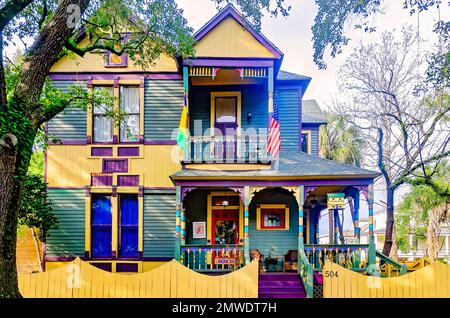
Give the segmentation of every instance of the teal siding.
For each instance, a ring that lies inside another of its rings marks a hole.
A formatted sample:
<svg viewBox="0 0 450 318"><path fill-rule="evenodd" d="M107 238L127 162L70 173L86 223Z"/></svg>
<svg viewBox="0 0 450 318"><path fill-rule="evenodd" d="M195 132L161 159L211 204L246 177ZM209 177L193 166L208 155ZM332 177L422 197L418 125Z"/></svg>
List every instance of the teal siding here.
<svg viewBox="0 0 450 318"><path fill-rule="evenodd" d="M48 134L50 139L58 139L64 143L64 141L86 141L87 125L87 113L84 109L72 107L69 107L48 122ZM64 92L69 92L70 87L74 85L81 85L86 88L86 82L68 81L54 81L52 86Z"/></svg>
<svg viewBox="0 0 450 318"><path fill-rule="evenodd" d="M241 86L231 85L225 86L196 86L191 88L190 97L190 120L191 134L194 135L194 122L197 120L201 120L202 124L202 133L203 133L210 128L210 122L211 92L230 91L240 91L242 100L241 117L241 128L246 129L250 127L257 129L260 128L267 128L268 120L268 105L267 88L263 85L243 85ZM252 114L251 121L248 123L247 116L250 111Z"/></svg>
<svg viewBox="0 0 450 318"><path fill-rule="evenodd" d="M182 109L184 92L183 87L183 81L179 80L146 80L145 83L144 108L144 135L146 140L171 140L173 130L179 127L179 123Z"/></svg>
<svg viewBox="0 0 450 318"><path fill-rule="evenodd" d="M174 257L175 227L176 221L175 217L176 211L176 204L175 191L163 192L147 191L144 196L144 210L143 249L143 257Z"/></svg>
<svg viewBox="0 0 450 318"><path fill-rule="evenodd" d="M279 111L280 123L280 128L281 136L282 150L299 150L299 133L300 129L299 118L299 112L300 108L299 104L300 100L300 91L297 89L278 89L277 94Z"/></svg>
<svg viewBox="0 0 450 318"><path fill-rule="evenodd" d="M311 155L315 156L319 156L319 125L311 125L303 124L302 127L302 129L307 130L311 130Z"/></svg>
<svg viewBox="0 0 450 318"><path fill-rule="evenodd" d="M250 249L257 249L267 257L271 248L274 248L276 255L281 256L291 249L298 249L298 206L294 197L276 190L264 190L257 193L249 206L249 233ZM283 231L260 231L256 230L256 212L257 204L287 204L290 208L289 230Z"/></svg>
<svg viewBox="0 0 450 318"><path fill-rule="evenodd" d="M52 189L48 189L48 196L53 204L53 214L59 219L58 228L50 231L46 244L46 256L67 257L80 256L84 256L85 234L85 190Z"/></svg>

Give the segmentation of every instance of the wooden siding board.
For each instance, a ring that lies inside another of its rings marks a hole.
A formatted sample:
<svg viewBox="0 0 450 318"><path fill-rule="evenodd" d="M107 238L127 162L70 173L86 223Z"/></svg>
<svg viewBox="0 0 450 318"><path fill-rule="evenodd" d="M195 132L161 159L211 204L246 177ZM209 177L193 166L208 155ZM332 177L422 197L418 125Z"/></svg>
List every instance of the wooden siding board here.
<svg viewBox="0 0 450 318"><path fill-rule="evenodd" d="M174 257L175 227L175 216L176 210L175 191L172 191L172 193L152 195L154 194L148 194L144 195L144 218L143 253L144 257Z"/></svg>
<svg viewBox="0 0 450 318"><path fill-rule="evenodd" d="M144 97L144 135L146 140L170 140L174 129L178 128L182 110L184 94L183 85L183 81L179 80L145 80Z"/></svg>
<svg viewBox="0 0 450 318"><path fill-rule="evenodd" d="M50 231L46 244L46 256L66 257L77 256L84 256L85 226L85 190L55 189L48 189L48 196L53 205L53 214L59 219L58 228Z"/></svg>
<svg viewBox="0 0 450 318"><path fill-rule="evenodd" d="M87 125L87 110L73 107L69 107L48 122L48 134L51 139L57 138L63 142L68 140L73 141L86 141ZM86 82L68 81L54 81L52 86L66 93L69 92L71 86L79 84L86 87Z"/></svg>
<svg viewBox="0 0 450 318"><path fill-rule="evenodd" d="M299 150L299 133L300 129L299 118L299 111L300 91L297 89L284 89L282 90L277 90L277 100L279 109L280 125L281 138L282 146L282 150Z"/></svg>

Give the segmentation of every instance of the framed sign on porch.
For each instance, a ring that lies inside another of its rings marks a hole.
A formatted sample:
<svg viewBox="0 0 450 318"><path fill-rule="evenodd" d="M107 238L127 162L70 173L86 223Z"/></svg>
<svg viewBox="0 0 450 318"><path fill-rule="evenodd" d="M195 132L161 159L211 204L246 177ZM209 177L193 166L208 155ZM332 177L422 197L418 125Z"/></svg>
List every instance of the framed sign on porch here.
<svg viewBox="0 0 450 318"><path fill-rule="evenodd" d="M205 239L206 237L206 222L194 222L192 223L193 231L193 239Z"/></svg>
<svg viewBox="0 0 450 318"><path fill-rule="evenodd" d="M262 204L257 207L257 230L289 230L289 207L283 204Z"/></svg>

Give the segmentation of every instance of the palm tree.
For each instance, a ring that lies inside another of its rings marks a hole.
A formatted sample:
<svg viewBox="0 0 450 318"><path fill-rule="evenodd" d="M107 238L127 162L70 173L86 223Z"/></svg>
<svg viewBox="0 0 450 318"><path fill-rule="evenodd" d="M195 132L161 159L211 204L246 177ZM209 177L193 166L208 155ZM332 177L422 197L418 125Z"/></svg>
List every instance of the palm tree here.
<svg viewBox="0 0 450 318"><path fill-rule="evenodd" d="M360 167L362 163L362 149L364 145L364 142L360 135L358 128L350 124L341 116L335 114L327 113L328 125L321 126L320 131L320 146L319 155L324 158L336 161L341 163L348 164Z"/></svg>

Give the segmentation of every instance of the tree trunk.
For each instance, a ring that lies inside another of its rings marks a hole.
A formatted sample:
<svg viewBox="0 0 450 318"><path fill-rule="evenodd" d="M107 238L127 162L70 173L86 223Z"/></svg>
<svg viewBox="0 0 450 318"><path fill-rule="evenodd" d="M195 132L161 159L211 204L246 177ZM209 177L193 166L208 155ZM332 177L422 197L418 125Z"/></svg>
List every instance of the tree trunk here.
<svg viewBox="0 0 450 318"><path fill-rule="evenodd" d="M386 198L386 219L385 240L383 250L383 254L389 256L392 248L393 242L394 219L394 196L395 190L389 187L385 190L387 191Z"/></svg>
<svg viewBox="0 0 450 318"><path fill-rule="evenodd" d="M20 297L17 280L16 257L16 251L17 229L19 200L18 192L20 192L20 187L19 183L15 178L16 164L18 156L17 143L15 136L10 135L4 139L0 147L0 244L0 298L15 298Z"/></svg>

